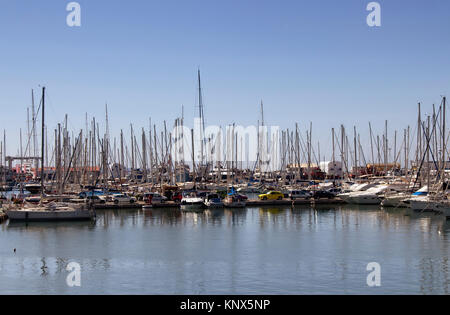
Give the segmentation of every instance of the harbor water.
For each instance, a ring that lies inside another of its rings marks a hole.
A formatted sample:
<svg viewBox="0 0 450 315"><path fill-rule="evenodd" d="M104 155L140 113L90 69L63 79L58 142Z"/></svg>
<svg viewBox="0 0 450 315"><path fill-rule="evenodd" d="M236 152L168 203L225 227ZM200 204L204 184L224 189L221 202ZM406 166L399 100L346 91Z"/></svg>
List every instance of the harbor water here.
<svg viewBox="0 0 450 315"><path fill-rule="evenodd" d="M415 213L407 209L382 209L377 206L320 205L316 207L268 207L227 210L207 210L201 213L184 213L177 209L119 210L98 210L96 222L25 223L4 222L0 226L0 294L449 294L450 221L439 215ZM70 272L66 268L71 261L80 265L80 286L69 286L66 280ZM367 279L372 270L367 270L367 265L374 261L380 265L380 286L369 286Z"/></svg>

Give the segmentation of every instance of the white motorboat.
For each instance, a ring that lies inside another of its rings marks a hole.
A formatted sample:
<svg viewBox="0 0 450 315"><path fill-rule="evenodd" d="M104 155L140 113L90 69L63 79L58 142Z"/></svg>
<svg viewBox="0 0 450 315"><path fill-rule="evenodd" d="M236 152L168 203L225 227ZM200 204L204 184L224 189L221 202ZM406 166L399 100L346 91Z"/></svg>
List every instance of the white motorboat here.
<svg viewBox="0 0 450 315"><path fill-rule="evenodd" d="M341 200L346 201L349 197L351 193L357 192L364 191L374 186L376 184L363 183L361 184L354 184L349 187L349 191L341 193L337 195Z"/></svg>
<svg viewBox="0 0 450 315"><path fill-rule="evenodd" d="M380 204L382 199L380 195L386 190L388 189L388 185L377 185L377 186L366 189L368 190L359 191L355 191L351 192L346 195L345 201L352 204L369 205L375 205Z"/></svg>
<svg viewBox="0 0 450 315"><path fill-rule="evenodd" d="M207 208L223 208L224 206L224 204L220 198L218 194L208 194L204 203Z"/></svg>
<svg viewBox="0 0 450 315"><path fill-rule="evenodd" d="M237 191L243 193L261 193L262 191L261 187L248 184L248 185L241 187L237 188L236 192Z"/></svg>
<svg viewBox="0 0 450 315"><path fill-rule="evenodd" d="M205 208L204 199L200 197L198 197L194 194L192 194L188 196L183 196L180 205L181 210L186 211L201 211Z"/></svg>

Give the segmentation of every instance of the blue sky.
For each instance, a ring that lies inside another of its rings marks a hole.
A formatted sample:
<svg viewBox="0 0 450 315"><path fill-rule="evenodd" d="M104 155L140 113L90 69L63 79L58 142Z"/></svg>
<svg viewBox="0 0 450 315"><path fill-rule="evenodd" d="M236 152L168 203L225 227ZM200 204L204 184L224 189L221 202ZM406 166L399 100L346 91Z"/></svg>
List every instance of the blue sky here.
<svg viewBox="0 0 450 315"><path fill-rule="evenodd" d="M366 140L369 120L377 132L382 132L385 118L390 121L390 130L400 130L416 121L417 102L422 102L429 113L433 103L440 104L441 95L450 95L450 1L380 1L382 13L381 28L370 28L366 23L366 0L326 1L293 1L239 0L131 1L79 0L82 11L82 27L72 29L66 25L66 5L71 1L59 0L38 1L20 0L3 0L0 4L0 109L0 129L6 129L10 151L16 151L19 128L26 129L26 109L31 103L30 90L45 84L48 92L47 120L50 130L68 114L71 127L76 130L84 126L85 112L103 122L105 102L109 107L112 133L118 133L121 128L128 130L131 122L138 128L147 127L149 117L161 127L164 119L171 125L176 117L180 116L183 103L187 122L191 127L196 103L196 71L200 66L203 81L206 124L256 124L259 113L259 101L264 99L266 123L292 129L297 121L303 131L312 120L314 142L321 141L323 154L330 139L331 128L344 124L350 130L355 125Z"/></svg>

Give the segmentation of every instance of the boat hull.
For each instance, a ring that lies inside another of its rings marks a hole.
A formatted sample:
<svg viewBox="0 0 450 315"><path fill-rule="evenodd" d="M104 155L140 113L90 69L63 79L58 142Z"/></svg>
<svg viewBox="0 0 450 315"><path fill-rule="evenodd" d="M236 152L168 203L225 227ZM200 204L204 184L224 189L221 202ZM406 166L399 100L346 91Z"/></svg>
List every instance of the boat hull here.
<svg viewBox="0 0 450 315"><path fill-rule="evenodd" d="M362 195L360 196L348 197L345 201L352 204L367 205L378 205L381 203L381 199L377 196L365 195L367 196Z"/></svg>
<svg viewBox="0 0 450 315"><path fill-rule="evenodd" d="M384 207L394 207L398 208L401 207L403 208L408 207L408 204L403 201L407 198L409 198L405 195L406 196L401 195L403 196L389 196L382 200L381 205Z"/></svg>
<svg viewBox="0 0 450 315"><path fill-rule="evenodd" d="M92 211L84 210L70 210L52 211L42 210L38 211L26 210L7 210L6 213L10 221L75 221L90 220L94 218L94 214Z"/></svg>
<svg viewBox="0 0 450 315"><path fill-rule="evenodd" d="M411 199L409 202L411 209L415 211L426 212L437 212L445 215L447 218L450 217L450 203L446 202L432 201L428 201L430 200L415 198L417 199Z"/></svg>
<svg viewBox="0 0 450 315"><path fill-rule="evenodd" d="M205 205L208 208L212 209L216 208L214 209L223 208L224 206L224 205L221 201L220 203L218 202L210 203L206 202Z"/></svg>

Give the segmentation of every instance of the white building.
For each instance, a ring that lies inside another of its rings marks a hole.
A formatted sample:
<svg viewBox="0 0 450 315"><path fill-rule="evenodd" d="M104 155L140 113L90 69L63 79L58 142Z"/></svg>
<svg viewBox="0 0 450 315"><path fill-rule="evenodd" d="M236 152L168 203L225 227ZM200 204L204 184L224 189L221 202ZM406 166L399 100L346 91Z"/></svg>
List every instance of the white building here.
<svg viewBox="0 0 450 315"><path fill-rule="evenodd" d="M342 178L344 173L343 170L342 162L338 161L333 162L331 161L327 161L325 162L320 162L320 169L324 172L325 172L328 178Z"/></svg>

